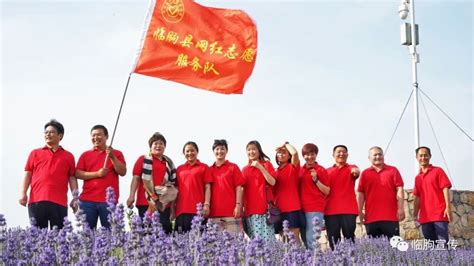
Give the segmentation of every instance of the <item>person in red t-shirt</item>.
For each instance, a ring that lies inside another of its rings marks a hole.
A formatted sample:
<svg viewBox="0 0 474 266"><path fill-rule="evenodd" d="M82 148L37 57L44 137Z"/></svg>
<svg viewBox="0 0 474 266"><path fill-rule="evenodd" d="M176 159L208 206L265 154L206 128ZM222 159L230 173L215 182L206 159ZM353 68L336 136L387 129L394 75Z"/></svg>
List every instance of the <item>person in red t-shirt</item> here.
<svg viewBox="0 0 474 266"><path fill-rule="evenodd" d="M48 222L50 227L56 226L62 229L64 220L67 215L67 192L68 184L72 192L78 188L78 184L74 175L75 171L75 163L74 156L59 145L64 135L64 125L53 119L44 125L44 136L46 145L42 148L36 149L31 152L25 167L25 173L19 203L24 206L28 205L28 209L29 217L35 219L36 225L40 228L48 228ZM73 199L70 204L75 212L77 208L77 199ZM27 191L31 184L29 199L28 201Z"/></svg>
<svg viewBox="0 0 474 266"><path fill-rule="evenodd" d="M166 139L161 133L157 132L150 137L148 142L150 150L150 154L146 156L151 162L151 174L154 186L161 186L164 182L166 174L169 181L172 181L173 173L167 174L167 162L166 157L164 154L166 147ZM141 155L136 162L133 169L133 178L130 187L130 193L126 203L129 209L135 201L135 194L136 196L136 207L138 210L140 218L143 218L150 204L156 204L150 197L150 202L147 200L142 177L144 173L149 175L148 168L144 168L145 155ZM171 214L170 205L168 205L162 210L158 210L160 214L160 221L164 231L167 233L172 233L172 225L170 219ZM173 171L174 165L169 167L171 173ZM143 176L146 181L148 176Z"/></svg>
<svg viewBox="0 0 474 266"><path fill-rule="evenodd" d="M300 162L297 150L290 144L287 142L276 149L276 160L278 167L276 172L277 182L274 188L277 207L282 211L282 221L274 225L277 232L281 233L283 228L282 223L286 219L289 224L289 230L294 234L297 244L300 244L300 229L305 227L305 218L301 210L301 204L299 194L298 178L300 167Z"/></svg>
<svg viewBox="0 0 474 266"><path fill-rule="evenodd" d="M210 214L211 220L219 225L222 230L234 233L239 233L242 229L241 217L242 207L242 194L243 196L242 186L244 183L244 179L242 173L237 165L226 160L226 157L228 150L227 140L215 140L212 148L216 159L214 163L209 169L212 181L211 188Z"/></svg>
<svg viewBox="0 0 474 266"><path fill-rule="evenodd" d="M191 230L192 221L197 212L197 204L203 204L203 216L208 217L210 210L211 186L212 180L209 171L209 167L205 164L200 162L197 158L199 150L197 145L195 142L189 141L183 146L183 153L187 162L181 165L177 169L177 185L179 192L176 201L176 212L175 231L180 232L186 232Z"/></svg>
<svg viewBox="0 0 474 266"><path fill-rule="evenodd" d="M112 187L117 201L119 197L119 181L118 176L124 176L126 173L126 165L123 153L117 150L107 147L106 142L108 138L108 132L106 127L102 125L95 125L91 130L91 140L93 145L93 149L87 151L82 154L79 159L76 168L76 178L84 180L82 192L80 196L80 206L86 216L86 220L90 228L96 228L99 217L102 226L109 228L110 224L107 217L109 213L107 209L106 196L106 191L107 187ZM107 161L104 168L104 163L107 157Z"/></svg>
<svg viewBox="0 0 474 266"><path fill-rule="evenodd" d="M451 187L451 183L448 177L443 170L439 167L434 166L430 164L431 152L428 147L423 146L416 149L416 157L420 166L420 172L415 178L415 184L413 192L414 196L414 217L416 217L421 225L423 234L425 238L433 241L444 240L445 244L449 242L448 224L451 220L452 215L451 210L449 191Z"/></svg>
<svg viewBox="0 0 474 266"><path fill-rule="evenodd" d="M369 149L369 160L372 166L364 170L361 174L358 186L358 201L359 217L366 227L367 235L374 237L385 236L389 238L395 235L399 236L399 221L405 220L403 181L397 168L384 163L384 156L383 151L379 146L375 146ZM365 204L365 213L363 210Z"/></svg>
<svg viewBox="0 0 474 266"><path fill-rule="evenodd" d="M318 221L318 226L322 227L324 223L324 213L326 197L330 192L329 179L326 169L318 164L316 160L319 149L314 143L307 143L302 148L302 154L305 161L305 166L301 167L299 175L300 179L300 193L302 208L305 215L306 223L305 238L304 236L306 247L312 251L314 248L314 229L315 225L313 221L316 217Z"/></svg>
<svg viewBox="0 0 474 266"><path fill-rule="evenodd" d="M340 241L341 237L341 229L343 234L344 238L352 240L354 243L356 224L356 217L358 214L358 210L355 192L355 182L360 174L359 168L355 165L351 165L347 163L348 153L348 148L344 145L336 145L333 149L333 156L336 163L331 167L327 168L328 175L330 181L329 185L331 190L327 198L324 216L327 234L328 236L331 249L334 249L334 245Z"/></svg>
<svg viewBox="0 0 474 266"><path fill-rule="evenodd" d="M263 151L259 142L255 140L248 142L246 149L249 161L248 165L245 166L242 171L245 180L244 189L244 205L245 221L247 225L247 234L252 238L258 236L266 241L275 241L275 233L274 226L266 223L267 211L267 203L274 200L273 194L270 186L274 186L276 182L276 174L273 166L269 160L269 158Z"/></svg>

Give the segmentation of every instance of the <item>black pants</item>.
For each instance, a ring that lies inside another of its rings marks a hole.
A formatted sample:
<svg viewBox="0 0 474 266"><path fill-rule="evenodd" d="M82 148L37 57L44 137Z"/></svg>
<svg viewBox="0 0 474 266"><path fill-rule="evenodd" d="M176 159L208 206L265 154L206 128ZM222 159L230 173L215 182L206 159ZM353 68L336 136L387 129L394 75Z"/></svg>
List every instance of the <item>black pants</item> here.
<svg viewBox="0 0 474 266"><path fill-rule="evenodd" d="M136 207L138 211L139 217L143 219L146 212L148 208L148 206L146 205L144 206L136 206Z"/></svg>
<svg viewBox="0 0 474 266"><path fill-rule="evenodd" d="M375 237L385 236L389 238L390 238L395 235L399 237L399 222L397 221L378 221L376 222L370 223L365 225L367 233L368 236Z"/></svg>
<svg viewBox="0 0 474 266"><path fill-rule="evenodd" d="M67 215L67 207L48 201L42 201L38 202L32 203L28 205L28 211L30 219L34 218L36 222L36 226L40 228L48 228L48 222L51 229L56 225L60 230L63 226L64 219Z"/></svg>
<svg viewBox="0 0 474 266"><path fill-rule="evenodd" d="M179 233L183 233L187 232L191 230L192 221L195 215L196 214L188 214L184 213L186 214L182 214L177 217L176 216L175 227L175 231L177 231Z"/></svg>
<svg viewBox="0 0 474 266"><path fill-rule="evenodd" d="M329 242L331 249L334 249L335 244L339 242L341 238L341 229L344 238L352 240L353 243L354 241L356 225L356 215L352 214L339 214L335 215L326 215L324 216L327 234L328 238L329 238Z"/></svg>
<svg viewBox="0 0 474 266"><path fill-rule="evenodd" d="M192 226L192 221L196 214L188 214L184 213L186 214L181 214L176 218L175 222L175 226L174 231L178 232L179 233L184 233L190 231ZM207 217L205 220L204 218L201 224L201 225L205 225L207 222Z"/></svg>
<svg viewBox="0 0 474 266"><path fill-rule="evenodd" d="M160 216L160 222L165 233L170 234L172 231L172 225L170 219L170 208L166 208L163 212L159 212ZM148 206L136 206L136 207L138 210L139 215L142 220L148 208Z"/></svg>
<svg viewBox="0 0 474 266"><path fill-rule="evenodd" d="M448 226L448 222L442 221L438 221L440 222L430 222L423 224L421 224L422 232L425 239L428 239L434 241L440 240L444 240L446 245L449 241Z"/></svg>

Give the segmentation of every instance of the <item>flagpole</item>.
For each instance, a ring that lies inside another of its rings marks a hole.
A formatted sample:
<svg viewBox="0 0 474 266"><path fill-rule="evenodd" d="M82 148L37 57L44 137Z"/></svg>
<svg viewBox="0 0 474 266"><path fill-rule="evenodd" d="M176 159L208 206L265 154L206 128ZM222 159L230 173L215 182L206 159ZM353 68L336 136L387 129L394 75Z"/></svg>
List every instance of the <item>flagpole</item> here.
<svg viewBox="0 0 474 266"><path fill-rule="evenodd" d="M132 73L130 73L128 77L127 81L123 95L118 113L113 131L109 147L111 147L113 143L116 131L119 121L124 103L128 88ZM104 163L103 168L106 168L106 165L109 158L109 154L107 154Z"/></svg>
<svg viewBox="0 0 474 266"><path fill-rule="evenodd" d="M144 23L142 34L136 54L132 64L125 88L122 99L118 114L116 120L110 143L110 148L112 146L120 117L123 106L128 88L131 76L135 69L143 47L146 37L147 30L149 25L156 1L154 0L150 0L147 14L145 18ZM109 155L107 155L104 162L103 168L106 168L106 164L109 158Z"/></svg>

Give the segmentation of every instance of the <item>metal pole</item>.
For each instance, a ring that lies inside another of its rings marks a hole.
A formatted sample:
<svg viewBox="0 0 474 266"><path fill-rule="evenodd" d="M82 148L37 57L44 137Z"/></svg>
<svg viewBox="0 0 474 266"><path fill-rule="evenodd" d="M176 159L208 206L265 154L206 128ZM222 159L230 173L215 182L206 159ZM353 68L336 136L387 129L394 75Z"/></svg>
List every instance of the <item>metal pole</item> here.
<svg viewBox="0 0 474 266"><path fill-rule="evenodd" d="M119 109L115 124L111 139L109 146L112 146L114 139L116 131L119 121L121 113L124 103L128 88L131 76L131 72L128 77L127 81L123 95ZM108 153L107 155L104 162L103 168L106 168L107 162L109 158L109 157Z"/></svg>
<svg viewBox="0 0 474 266"><path fill-rule="evenodd" d="M412 63L413 92L414 98L414 104L415 126L415 149L420 146L420 140L419 119L418 97L419 95L418 90L417 69L417 65L419 62L419 56L416 51L416 41L417 43L416 34L415 14L414 3L415 0L410 0L410 7L411 29L411 45L409 49L411 55ZM417 161L415 159L415 173L419 172L419 166Z"/></svg>
<svg viewBox="0 0 474 266"><path fill-rule="evenodd" d="M419 93L418 92L417 69L417 65L419 62L419 56L416 51L416 41L415 21L415 17L414 0L410 0L410 7L411 29L411 45L409 49L411 55L412 63L413 90L414 98L414 103L415 125L415 148L418 148L420 145L419 118L418 97Z"/></svg>

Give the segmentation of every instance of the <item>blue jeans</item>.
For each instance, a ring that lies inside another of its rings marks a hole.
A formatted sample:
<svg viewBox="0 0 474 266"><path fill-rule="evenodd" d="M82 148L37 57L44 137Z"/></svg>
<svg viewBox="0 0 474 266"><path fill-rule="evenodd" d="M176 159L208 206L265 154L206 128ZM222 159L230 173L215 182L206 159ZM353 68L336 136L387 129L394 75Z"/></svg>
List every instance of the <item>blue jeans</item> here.
<svg viewBox="0 0 474 266"><path fill-rule="evenodd" d="M428 222L430 223L421 224L421 226L424 238L427 239L434 241L439 240L445 240L445 244L448 243L449 239L448 230L448 222Z"/></svg>
<svg viewBox="0 0 474 266"><path fill-rule="evenodd" d="M97 226L98 218L100 218L100 222L103 227L110 228L110 224L108 220L108 216L109 212L107 208L108 207L107 203L99 202L80 201L80 207L84 212L86 216L86 220L90 228L95 229Z"/></svg>
<svg viewBox="0 0 474 266"><path fill-rule="evenodd" d="M313 236L314 235L313 228L314 228L313 224L313 220L316 216L319 220L319 226L322 230L322 228L324 224L324 214L321 212L305 212L306 226L306 246L309 250L313 250L314 248L313 244L315 240Z"/></svg>

